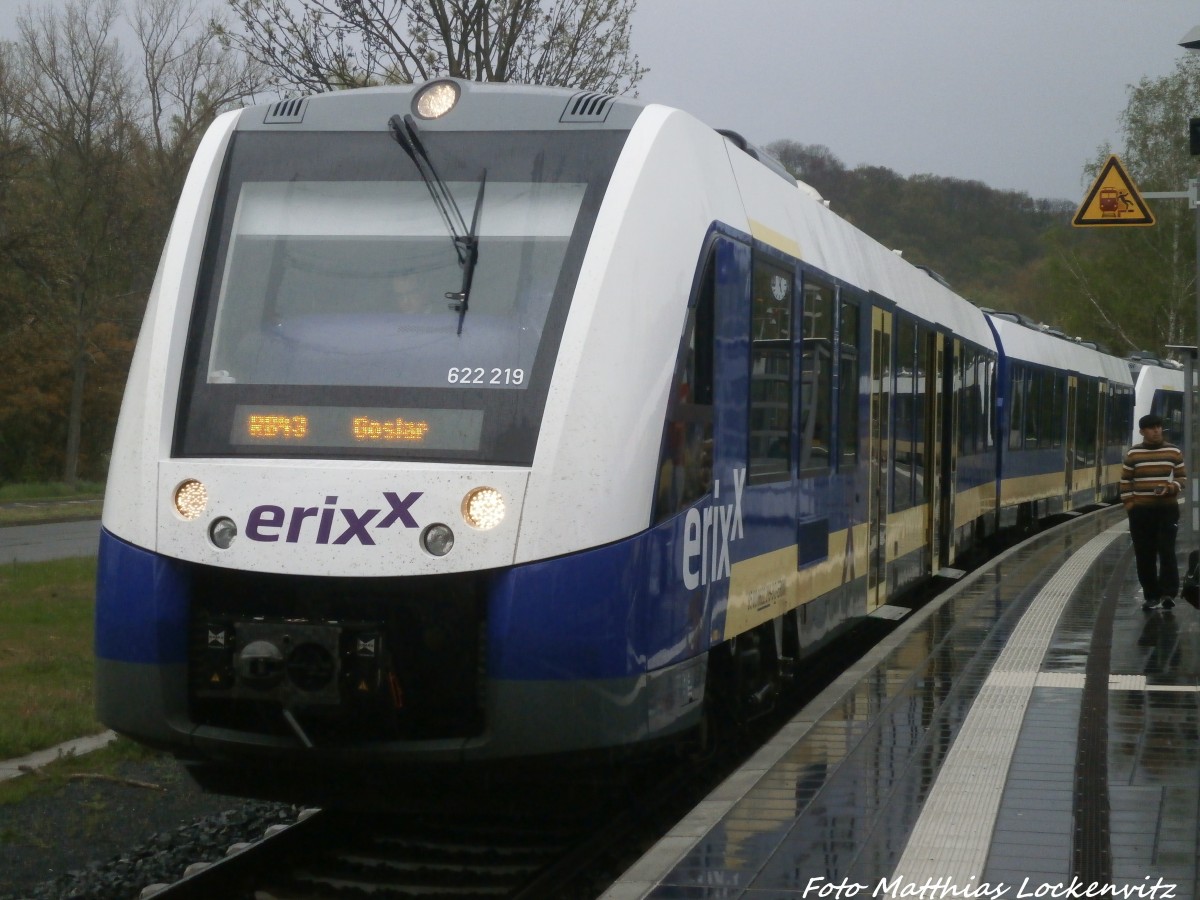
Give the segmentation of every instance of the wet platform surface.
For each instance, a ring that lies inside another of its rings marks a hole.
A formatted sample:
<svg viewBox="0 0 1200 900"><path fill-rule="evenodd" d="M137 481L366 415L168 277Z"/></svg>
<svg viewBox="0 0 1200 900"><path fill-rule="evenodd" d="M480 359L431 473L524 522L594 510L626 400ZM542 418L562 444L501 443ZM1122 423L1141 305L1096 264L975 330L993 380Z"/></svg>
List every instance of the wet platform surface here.
<svg viewBox="0 0 1200 900"><path fill-rule="evenodd" d="M1143 611L1125 518L1117 507L1080 519L1009 551L921 610L831 686L604 894L602 900L708 900L873 897L1196 897L1200 790L1200 612L1183 602L1171 610Z"/></svg>

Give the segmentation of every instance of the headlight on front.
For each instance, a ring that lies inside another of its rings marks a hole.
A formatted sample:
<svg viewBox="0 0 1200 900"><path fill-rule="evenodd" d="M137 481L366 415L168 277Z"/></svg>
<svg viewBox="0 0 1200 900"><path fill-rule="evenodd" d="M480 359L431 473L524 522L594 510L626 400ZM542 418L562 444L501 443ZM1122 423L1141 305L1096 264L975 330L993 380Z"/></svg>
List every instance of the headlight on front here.
<svg viewBox="0 0 1200 900"><path fill-rule="evenodd" d="M503 498L499 491L490 487L480 487L472 489L465 497L462 506L463 519L473 527L480 530L491 530L503 522L506 510Z"/></svg>
<svg viewBox="0 0 1200 900"><path fill-rule="evenodd" d="M178 486L175 491L173 500L175 509L184 519L193 520L203 515L207 507L207 490L203 483L193 479L189 479Z"/></svg>

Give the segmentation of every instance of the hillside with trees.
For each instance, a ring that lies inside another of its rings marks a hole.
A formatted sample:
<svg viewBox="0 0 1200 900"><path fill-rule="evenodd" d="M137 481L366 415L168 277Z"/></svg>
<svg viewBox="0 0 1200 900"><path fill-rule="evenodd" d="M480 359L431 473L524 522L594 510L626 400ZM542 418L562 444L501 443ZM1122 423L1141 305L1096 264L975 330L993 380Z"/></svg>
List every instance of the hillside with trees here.
<svg viewBox="0 0 1200 900"><path fill-rule="evenodd" d="M864 166L848 169L826 147L783 140L767 147L796 177L815 188L830 205L831 209L889 248L901 251L907 261L931 268L948 281L956 291L984 307L1012 309L1023 305L1024 283L1045 259L1047 236L1070 220L1075 207L1063 201L1036 200L1024 193L991 189L981 182L927 175L904 177L885 167Z"/></svg>
<svg viewBox="0 0 1200 900"><path fill-rule="evenodd" d="M1076 204L1034 199L1023 193L994 190L979 182L925 175L906 178L886 168L865 165L849 170L825 147L782 140L767 146L792 173L818 190L835 211L890 248L901 250L906 260L938 271L957 291L981 306L1020 312L1076 336L1096 340L1118 356L1141 350L1168 356L1167 346L1196 343L1197 214L1182 201L1152 201L1156 226L1143 228L1076 229L1070 226ZM1200 158L1189 155L1187 121L1200 111L1200 53L1181 56L1173 73L1132 86L1127 107L1120 117L1123 145L1119 152L1125 169L1142 192L1183 190L1200 172ZM1092 161L1081 161L1081 167L1097 174L1113 148L1101 147Z"/></svg>

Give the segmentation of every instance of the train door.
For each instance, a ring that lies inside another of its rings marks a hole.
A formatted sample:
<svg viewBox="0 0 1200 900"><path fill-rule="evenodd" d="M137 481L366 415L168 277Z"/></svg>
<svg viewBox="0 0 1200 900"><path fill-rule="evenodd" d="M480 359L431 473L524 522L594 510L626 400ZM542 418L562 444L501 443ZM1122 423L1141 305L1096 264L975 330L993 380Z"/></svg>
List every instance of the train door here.
<svg viewBox="0 0 1200 900"><path fill-rule="evenodd" d="M919 350L923 397L924 479L920 497L926 508L926 526L925 543L929 550L930 575L943 565L942 550L945 545L941 534L943 518L941 506L943 471L942 446L943 387L944 375L942 359L944 338L941 334L927 332L922 328Z"/></svg>
<svg viewBox="0 0 1200 900"><path fill-rule="evenodd" d="M1065 490L1064 509L1069 511L1073 507L1074 473L1074 467L1076 456L1076 425L1078 394L1078 380L1076 376L1068 376L1067 381L1067 390L1066 431L1063 442L1064 454Z"/></svg>
<svg viewBox="0 0 1200 900"><path fill-rule="evenodd" d="M868 611L886 602L887 584L886 523L888 508L888 484L892 467L890 457L891 442L890 437L892 387L891 352L893 313L875 306L872 310L872 332L870 374L870 416L868 466L868 518L869 528L868 551Z"/></svg>
<svg viewBox="0 0 1200 900"><path fill-rule="evenodd" d="M957 487L959 395L962 389L961 354L961 343L958 339L950 338L944 341L939 358L939 368L942 380L939 395L940 415L938 426L942 431L942 471L939 515L941 520L938 564L939 568L948 567L956 560L955 533L955 504Z"/></svg>
<svg viewBox="0 0 1200 900"><path fill-rule="evenodd" d="M1092 502L1098 502L1103 499L1104 479L1104 465L1108 431L1109 383L1102 380L1098 385L1097 397L1096 420L1093 424L1095 431L1094 445L1095 465L1094 469L1095 481L1095 494Z"/></svg>

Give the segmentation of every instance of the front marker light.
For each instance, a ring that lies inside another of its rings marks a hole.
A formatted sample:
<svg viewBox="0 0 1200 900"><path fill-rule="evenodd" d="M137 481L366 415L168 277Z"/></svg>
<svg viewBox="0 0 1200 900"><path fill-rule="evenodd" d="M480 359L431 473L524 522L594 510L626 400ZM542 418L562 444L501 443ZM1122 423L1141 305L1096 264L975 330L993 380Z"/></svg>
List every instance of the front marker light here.
<svg viewBox="0 0 1200 900"><path fill-rule="evenodd" d="M429 526L423 531L420 539L422 547L433 556L441 557L449 553L454 544L454 535L452 529L444 524L436 523Z"/></svg>
<svg viewBox="0 0 1200 900"><path fill-rule="evenodd" d="M197 480L191 479L184 482L177 487L174 496L174 505L176 510L184 519L193 520L200 517L205 512L207 505L207 491L205 486Z"/></svg>
<svg viewBox="0 0 1200 900"><path fill-rule="evenodd" d="M210 524L209 531L210 541L219 549L225 550L230 547L238 532L236 524L233 520L227 517L219 517Z"/></svg>
<svg viewBox="0 0 1200 900"><path fill-rule="evenodd" d="M504 519L506 510L503 498L499 491L490 487L479 487L470 491L463 500L462 513L465 521L474 528L481 530L489 530L498 526Z"/></svg>

